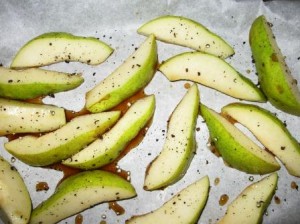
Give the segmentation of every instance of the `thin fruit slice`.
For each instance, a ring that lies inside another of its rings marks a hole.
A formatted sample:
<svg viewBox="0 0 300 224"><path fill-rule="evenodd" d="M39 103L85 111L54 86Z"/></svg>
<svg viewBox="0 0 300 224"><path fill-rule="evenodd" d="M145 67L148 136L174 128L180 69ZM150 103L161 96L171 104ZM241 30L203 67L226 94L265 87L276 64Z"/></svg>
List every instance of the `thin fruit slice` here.
<svg viewBox="0 0 300 224"><path fill-rule="evenodd" d="M238 103L234 103L226 106L222 108L222 114L231 118L242 124L252 132L258 140L284 164L290 174L295 176L300 177L300 146L298 142L291 134L285 126L277 117L267 110L254 105Z"/></svg>
<svg viewBox="0 0 300 224"><path fill-rule="evenodd" d="M193 81L199 83L217 90L230 96L240 99L251 101L265 102L266 100L261 91L250 80L239 73L231 66L223 60L215 56L199 52L185 52L170 58L160 65L159 69L170 81L187 80Z"/></svg>
<svg viewBox="0 0 300 224"><path fill-rule="evenodd" d="M151 34L154 34L158 40L191 48L195 50L210 53L222 58L228 57L234 54L233 48L221 38L221 37L210 31L200 23L184 17L178 16L167 15L156 18L148 22L142 26L138 29L138 33L147 36Z"/></svg>
<svg viewBox="0 0 300 224"><path fill-rule="evenodd" d="M89 111L93 112L99 112L104 111L110 109L136 93L140 90L144 88L152 79L156 71L157 61L157 51L155 38L152 34L151 36L147 38L133 54L122 64L112 73L86 94L86 107Z"/></svg>
<svg viewBox="0 0 300 224"><path fill-rule="evenodd" d="M0 67L0 97L12 99L32 99L38 97L56 93L73 89L77 87L83 83L84 79L80 74L71 74L40 69L35 68L31 69L21 70L16 70Z"/></svg>
<svg viewBox="0 0 300 224"><path fill-rule="evenodd" d="M230 166L244 172L252 174L265 174L273 172L281 168L276 160L273 155L262 149L257 145L253 141L237 128L226 119L219 114L205 106L202 103L200 108L201 114L205 120L209 130L211 140L211 144L216 148L221 155L224 161Z"/></svg>
<svg viewBox="0 0 300 224"><path fill-rule="evenodd" d="M271 29L271 24L267 22L266 18L263 16L259 16L253 23L250 30L249 39L250 44L258 75L261 88L269 100L275 107L288 113L300 116L300 92L297 86L297 80L292 75L277 44Z"/></svg>
<svg viewBox="0 0 300 224"><path fill-rule="evenodd" d="M272 174L253 184L252 184L242 191L241 193L228 207L224 217L217 224L241 224L239 223L248 224L257 224L262 223L263 216L265 211L269 205L274 194L277 186L278 176L276 172Z"/></svg>
<svg viewBox="0 0 300 224"><path fill-rule="evenodd" d="M52 131L57 129L66 123L66 119L64 109L62 108L50 105L36 104L18 101L14 100L0 99L0 136L3 135L19 133L34 133L47 132Z"/></svg>
<svg viewBox="0 0 300 224"><path fill-rule="evenodd" d="M105 165L110 163L118 157L128 144L139 132L147 123L153 115L155 108L155 99L154 94L150 96L146 97L139 100L134 103L125 114L110 131L106 132L105 134L78 153L74 155L70 158L62 162L65 165L82 169L94 169Z"/></svg>
<svg viewBox="0 0 300 224"><path fill-rule="evenodd" d="M31 199L29 193L25 184L21 176L15 167L11 166L1 155L0 158L0 202L0 218L4 223L19 224L27 224L29 220L32 208Z"/></svg>
<svg viewBox="0 0 300 224"><path fill-rule="evenodd" d="M168 128L166 140L162 150L158 156L153 160L147 168L145 177L144 186L144 190L154 190L163 188L174 183L183 177L188 168L196 149L195 130L199 108L199 92L196 84L194 84L188 91L174 110L168 122Z"/></svg>
<svg viewBox="0 0 300 224"><path fill-rule="evenodd" d="M73 215L102 202L112 201L131 198L137 195L136 194L134 187L127 181L115 174L104 171L97 170L93 171L85 171L70 177L65 180L59 185L54 193L47 200L43 202L34 209L31 216L30 224L51 223L56 223L61 220Z"/></svg>
<svg viewBox="0 0 300 224"><path fill-rule="evenodd" d="M145 224L166 223L178 224L185 223L196 223L198 220L205 206L208 197L209 191L209 185L210 185L208 176L206 176L188 186L182 190L163 205L159 208L146 214L131 217L130 219L126 221L126 224Z"/></svg>
<svg viewBox="0 0 300 224"><path fill-rule="evenodd" d="M110 127L116 123L120 115L120 111L114 111L110 112L106 112L95 114L84 115L73 119L61 128L53 132L44 135L40 137L34 136L24 136L9 142L4 145L7 151L9 152L17 158L26 163L33 166L46 166L63 160L68 158L82 149L87 145L97 139L97 137L107 131Z"/></svg>
<svg viewBox="0 0 300 224"><path fill-rule="evenodd" d="M97 65L105 61L111 54L113 50L110 46L105 43L94 37L86 37L76 36L69 33L61 32L49 32L36 37L25 44L18 52L12 62L11 65L12 68L18 68L39 67L64 61L68 62L72 61L76 61L92 65Z"/></svg>

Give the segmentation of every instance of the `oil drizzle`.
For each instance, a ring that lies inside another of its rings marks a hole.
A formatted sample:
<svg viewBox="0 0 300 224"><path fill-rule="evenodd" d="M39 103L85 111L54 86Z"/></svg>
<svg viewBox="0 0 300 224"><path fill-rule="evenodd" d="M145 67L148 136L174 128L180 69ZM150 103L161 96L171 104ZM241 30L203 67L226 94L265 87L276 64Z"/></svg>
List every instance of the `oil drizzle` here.
<svg viewBox="0 0 300 224"><path fill-rule="evenodd" d="M227 194L223 194L223 196L222 194L219 200L219 204L220 206L224 206L227 202L229 199L228 195Z"/></svg>
<svg viewBox="0 0 300 224"><path fill-rule="evenodd" d="M121 215L125 213L125 209L121 206L115 201L111 201L113 202L109 202L109 209L113 210L116 214L117 215Z"/></svg>

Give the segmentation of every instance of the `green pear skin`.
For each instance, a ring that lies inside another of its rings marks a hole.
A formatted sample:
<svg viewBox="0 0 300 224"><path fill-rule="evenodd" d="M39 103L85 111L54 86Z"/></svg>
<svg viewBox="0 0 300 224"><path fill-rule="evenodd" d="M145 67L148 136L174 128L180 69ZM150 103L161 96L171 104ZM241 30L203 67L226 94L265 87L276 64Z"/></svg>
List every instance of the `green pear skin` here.
<svg viewBox="0 0 300 224"><path fill-rule="evenodd" d="M104 171L96 170L94 171L85 171L67 178L60 184L52 195L46 200L33 209L29 224L37 224L56 223L72 215L73 215L100 203L105 202L126 199L136 196L136 192L133 186L127 181L115 174Z"/></svg>
<svg viewBox="0 0 300 224"><path fill-rule="evenodd" d="M222 116L211 109L202 104L201 104L200 108L200 112L202 116L206 122L209 132L211 140L211 144L215 147L221 155L224 161L230 166L238 170L251 174L265 174L277 171L280 167L274 156L259 147L249 138L242 132Z"/></svg>
<svg viewBox="0 0 300 224"><path fill-rule="evenodd" d="M186 53L181 53L170 58L165 61L160 65L159 69L170 81L187 80L195 82L209 87L235 98L244 100L262 102L266 101L264 94L260 90L252 81L235 70L232 66L222 59L212 55L199 52L184 52Z"/></svg>
<svg viewBox="0 0 300 224"><path fill-rule="evenodd" d="M249 40L259 79L259 82L262 90L265 94L270 102L272 104L279 109L288 113L298 116L300 116L300 92L297 86L297 80L292 75L277 44L271 28L271 24L266 19L263 15L256 18L252 24L249 35Z"/></svg>
<svg viewBox="0 0 300 224"><path fill-rule="evenodd" d="M199 93L197 84L193 84L178 104L172 113L168 121L168 127L166 139L163 147L159 155L148 165L145 176L144 185L144 190L152 190L161 189L173 184L182 178L186 172L196 150L196 143L195 134L199 108Z"/></svg>
<svg viewBox="0 0 300 224"><path fill-rule="evenodd" d="M30 217L32 208L31 199L26 185L25 184L23 179L17 169L13 166L1 156L0 157L0 220L6 223L17 224L28 224Z"/></svg>
<svg viewBox="0 0 300 224"><path fill-rule="evenodd" d="M53 132L48 133L39 137L30 135L21 137L11 141L7 142L4 146L6 150L20 160L32 166L45 166L56 163L68 158L77 153L82 149L95 140L102 134L115 124L120 116L120 111L112 111L110 112L106 112L94 114L83 115L75 118L59 129Z"/></svg>
<svg viewBox="0 0 300 224"><path fill-rule="evenodd" d="M230 203L224 216L216 223L221 224L239 224L241 223L246 224L258 224L262 223L263 218L265 211L269 205L274 194L276 190L278 179L277 173L273 173L268 176L255 183L252 184L243 190L232 203Z"/></svg>
<svg viewBox="0 0 300 224"><path fill-rule="evenodd" d="M0 67L0 97L11 99L23 100L36 98L38 97L74 89L82 84L84 80L81 74L71 74L35 68L22 70L15 70L7 68Z"/></svg>
<svg viewBox="0 0 300 224"><path fill-rule="evenodd" d="M51 32L49 33L45 33L34 38L26 43L17 53L12 62L10 67L16 69L35 67L39 67L48 65L60 62L65 62L76 61L87 64L92 65L97 65L103 62L112 54L113 50L109 45L105 43L94 37L87 37L77 36L69 33L63 32Z"/></svg>
<svg viewBox="0 0 300 224"><path fill-rule="evenodd" d="M174 224L189 223L197 223L202 212L206 204L209 194L209 189L210 185L208 176L204 176L204 177L196 181L180 191L163 205L157 209L148 213L141 215L137 215L132 217L128 220L126 220L125 224L151 224L159 222L160 223L170 223Z"/></svg>
<svg viewBox="0 0 300 224"><path fill-rule="evenodd" d="M267 110L255 105L248 104L242 103L234 103L227 105L222 108L222 114L229 117L234 120L240 123L251 131L260 142L281 161L287 170L290 174L295 176L300 177L300 146L299 142L295 139L281 120L280 120L273 114Z"/></svg>
<svg viewBox="0 0 300 224"><path fill-rule="evenodd" d="M215 55L222 58L226 58L234 54L234 50L226 41L216 34L212 32L198 22L182 16L167 15L165 16L161 16L149 21L140 27L137 32L140 34L148 36L149 35L154 34L158 40L168 43L179 45L191 48L197 51L205 52L211 54Z"/></svg>
<svg viewBox="0 0 300 224"><path fill-rule="evenodd" d="M85 105L86 109L93 113L98 112L105 111L114 107L144 88L152 79L156 71L157 63L157 49L155 37L151 35L143 42L135 52L126 59L124 63L123 63L107 77L98 84L86 94L86 103Z"/></svg>

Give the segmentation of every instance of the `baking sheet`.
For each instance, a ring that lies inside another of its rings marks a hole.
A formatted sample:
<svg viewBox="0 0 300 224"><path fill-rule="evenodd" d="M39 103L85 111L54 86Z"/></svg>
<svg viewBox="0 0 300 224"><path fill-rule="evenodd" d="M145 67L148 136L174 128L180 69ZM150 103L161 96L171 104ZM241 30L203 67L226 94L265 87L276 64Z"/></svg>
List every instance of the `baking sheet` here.
<svg viewBox="0 0 300 224"><path fill-rule="evenodd" d="M70 32L76 35L98 37L112 46L116 50L106 62L98 66L90 66L77 63L62 63L45 67L49 69L70 72L82 72L85 79L84 83L77 89L67 92L55 94L55 98L46 98L43 102L79 111L84 105L84 93L118 67L146 38L135 33L138 27L149 20L158 16L169 14L185 16L201 23L225 39L234 47L236 54L227 61L243 74L257 83L257 79L248 42L248 34L251 23L257 16L264 14L273 25L273 29L278 43L295 78L299 81L300 61L300 1L259 1L225 0L221 1L189 0L116 1L73 0L55 1L39 1L1 0L0 7L1 34L0 39L0 63L8 67L14 55L23 44L32 38L42 33L56 31ZM104 203L82 212L83 218L83 223L99 223L105 220L107 224L122 223L132 215L144 213L159 207L174 194L184 187L206 175L210 177L211 186L209 198L206 206L198 223L214 223L225 214L227 205L247 186L252 183L248 178L253 176L255 181L260 180L262 176L257 175L249 175L225 166L221 158L216 157L207 147L208 131L200 116L197 125L200 129L196 134L198 146L196 154L185 176L178 182L162 191L147 192L143 190L144 171L149 162L153 160L160 151L164 142L163 130L166 130L167 120L174 108L186 91L184 87L185 81L171 83L158 71L154 78L145 91L149 94L155 94L157 103L154 119L143 142L119 162L119 166L123 169L131 172L131 183L135 186L138 196L133 199L118 202L125 210L125 214L118 216ZM300 186L300 179L289 175L282 165L279 175L278 189L275 195L281 200L278 205L273 198L262 223L299 223L300 195L299 191L292 189L290 185L293 180ZM0 153L17 167L24 179L31 195L33 208L52 194L58 181L63 177L61 172L48 169L30 167L17 160L11 160L11 156L3 149L3 143L7 141L3 136L0 140ZM227 103L239 101L213 90L198 84L202 102L217 111ZM268 103L259 105L277 113L278 117L286 123L288 128L298 141L300 137L300 119L277 110ZM168 44L157 42L159 59L161 61L181 52L189 51L189 49ZM47 192L36 192L35 187L38 181L46 181L50 188ZM229 201L223 206L219 206L219 199L222 194L229 195ZM74 223L75 215L60 223ZM216 178L221 179L218 185L213 184Z"/></svg>

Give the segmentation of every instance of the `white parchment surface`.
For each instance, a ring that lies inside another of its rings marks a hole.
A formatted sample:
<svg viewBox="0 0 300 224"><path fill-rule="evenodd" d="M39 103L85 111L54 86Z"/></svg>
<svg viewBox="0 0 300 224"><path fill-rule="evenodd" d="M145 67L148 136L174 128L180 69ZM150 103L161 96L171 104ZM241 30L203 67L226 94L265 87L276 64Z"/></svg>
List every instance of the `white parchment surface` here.
<svg viewBox="0 0 300 224"><path fill-rule="evenodd" d="M153 0L149 1L129 0L113 0L109 1L101 0L78 0L50 1L0 0L0 63L8 68L12 59L20 47L29 40L36 36L46 32L60 31L72 33L76 35L97 37L111 45L115 50L105 63L94 67L77 63L62 63L45 67L49 69L68 72L82 72L85 82L77 89L67 92L55 94L55 98L47 97L43 102L74 110L80 110L84 105L85 93L119 66L143 41L145 37L137 34L136 30L143 24L149 20L159 16L168 14L184 16L200 22L212 31L218 34L234 47L236 54L232 57L226 60L241 73L257 83L257 78L255 68L252 62L248 38L249 30L252 22L259 15L264 14L273 25L273 30L277 41L295 78L300 82L300 1L296 1L224 0L209 1L203 0ZM155 209L184 187L206 175L210 176L211 188L207 204L198 223L214 223L225 214L227 205L247 186L252 183L248 178L253 176L255 181L261 180L261 175L250 175L225 166L221 158L216 157L207 147L208 135L207 128L200 116L197 125L197 152L185 176L178 182L162 191L147 192L142 189L146 166L156 157L162 148L165 136L162 131L166 130L167 119L186 91L184 87L185 81L171 83L158 71L154 78L145 90L147 94L155 94L157 103L153 123L142 143L119 162L121 168L131 172L131 182L137 190L137 198L118 202L126 210L125 214L118 216L104 203L82 212L83 218L83 223L99 223L105 220L107 224L122 223L133 215L145 213ZM278 189L275 195L281 200L279 205L273 199L264 218L263 223L273 224L288 223L299 223L300 215L300 192L290 187L292 180L300 186L300 179L289 175L283 165L279 172L279 177ZM31 195L34 208L52 194L58 181L62 176L62 172L41 168L34 168L26 165L17 160L12 162L17 167L24 179ZM228 103L239 101L206 87L198 85L202 102L217 111ZM297 140L300 141L300 118L281 112L269 104L258 104L276 113L280 119L286 123L288 128ZM191 51L186 48L158 42L159 61L164 60L180 52ZM36 192L35 186L38 181L46 181L51 188L46 192ZM0 140L0 153L11 162L11 156L5 150L2 144L8 140L2 136ZM219 197L224 194L229 195L229 201L223 206L219 206ZM75 223L74 216L60 223ZM218 185L213 184L216 178L221 179Z"/></svg>

